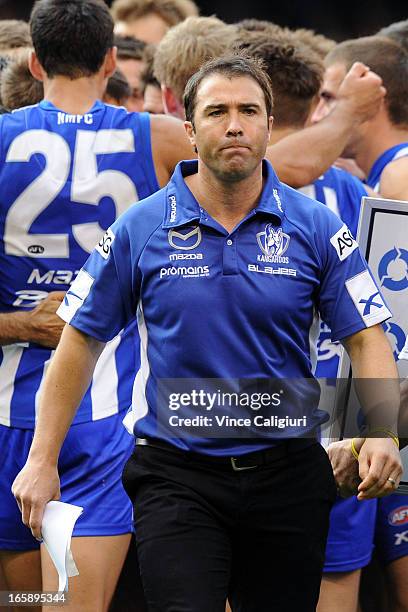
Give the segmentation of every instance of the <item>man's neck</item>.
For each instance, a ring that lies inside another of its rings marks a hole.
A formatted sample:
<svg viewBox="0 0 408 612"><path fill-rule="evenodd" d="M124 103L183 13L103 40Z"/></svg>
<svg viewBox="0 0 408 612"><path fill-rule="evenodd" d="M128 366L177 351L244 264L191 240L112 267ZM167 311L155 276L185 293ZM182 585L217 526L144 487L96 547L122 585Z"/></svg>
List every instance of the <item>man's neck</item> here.
<svg viewBox="0 0 408 612"><path fill-rule="evenodd" d="M105 81L98 75L88 77L84 77L72 80L66 77L58 76L44 81L44 98L66 113L83 115L88 112L92 107L97 99L101 99L105 89Z"/></svg>
<svg viewBox="0 0 408 612"><path fill-rule="evenodd" d="M367 177L375 162L385 151L399 144L408 142L408 130L391 124L374 126L372 131L368 132L366 138L362 139L355 157L357 164L364 172Z"/></svg>
<svg viewBox="0 0 408 612"><path fill-rule="evenodd" d="M210 174L202 162L199 162L200 166L199 173L186 177L185 182L201 206L219 223L230 233L236 226L249 212L255 208L259 200L263 186L262 168L260 167L257 173L243 180L229 183L217 180L212 174Z"/></svg>

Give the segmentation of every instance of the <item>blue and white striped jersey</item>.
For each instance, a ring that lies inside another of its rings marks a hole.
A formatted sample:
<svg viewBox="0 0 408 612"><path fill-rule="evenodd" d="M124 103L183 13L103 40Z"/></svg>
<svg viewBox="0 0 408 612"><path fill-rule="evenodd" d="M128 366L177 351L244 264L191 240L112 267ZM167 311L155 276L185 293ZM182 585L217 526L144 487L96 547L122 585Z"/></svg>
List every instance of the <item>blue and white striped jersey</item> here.
<svg viewBox="0 0 408 612"><path fill-rule="evenodd" d="M402 157L408 156L408 143L400 143L383 152L374 163L367 178L367 183L374 191L379 192L380 190L380 185L381 175L386 166L390 163Z"/></svg>
<svg viewBox="0 0 408 612"><path fill-rule="evenodd" d="M357 178L341 169L331 167L313 183L298 190L304 194L324 204L346 223L354 237L356 235L362 196L368 196L363 183ZM319 336L317 342L317 359L315 375L319 378L336 378L338 369L340 353L339 343L332 342L330 328L321 320Z"/></svg>
<svg viewBox="0 0 408 612"><path fill-rule="evenodd" d="M51 291L67 290L97 242L118 216L139 199L146 197L159 188L152 159L149 114L134 114L97 101L89 112L83 115L66 114L47 101L0 117L0 234L0 312L7 313L32 309ZM31 429L34 425L39 391L53 351L34 344L16 344L0 347L0 424ZM131 400L132 375L139 359L136 324L131 325L109 343L98 362L93 381L81 405L75 422L99 419L128 408Z"/></svg>

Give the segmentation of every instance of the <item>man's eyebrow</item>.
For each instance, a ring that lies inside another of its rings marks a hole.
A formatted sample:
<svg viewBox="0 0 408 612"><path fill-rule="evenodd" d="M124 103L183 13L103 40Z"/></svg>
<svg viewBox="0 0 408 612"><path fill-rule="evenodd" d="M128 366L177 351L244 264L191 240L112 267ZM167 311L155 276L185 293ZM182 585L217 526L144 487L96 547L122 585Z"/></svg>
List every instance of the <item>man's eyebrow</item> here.
<svg viewBox="0 0 408 612"><path fill-rule="evenodd" d="M221 103L214 103L205 105L203 110L206 111L210 111L214 109L223 109L229 106L228 105L227 103L223 103L219 102ZM239 109L240 108L249 108L247 107L261 108L261 104L254 102L243 102L238 104Z"/></svg>

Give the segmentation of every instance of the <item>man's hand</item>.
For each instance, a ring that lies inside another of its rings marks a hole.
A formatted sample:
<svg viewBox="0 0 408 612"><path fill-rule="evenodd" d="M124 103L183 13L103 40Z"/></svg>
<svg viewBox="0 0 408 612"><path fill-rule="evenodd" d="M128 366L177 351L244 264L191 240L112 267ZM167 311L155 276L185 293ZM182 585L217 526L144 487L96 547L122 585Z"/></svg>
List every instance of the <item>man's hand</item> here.
<svg viewBox="0 0 408 612"><path fill-rule="evenodd" d="M328 446L327 452L332 465L334 475L340 496L345 498L358 494L358 486L361 481L359 474L359 466L358 462L352 454L351 449L351 439L347 439L333 443ZM355 439L355 447L358 453L362 445L364 439Z"/></svg>
<svg viewBox="0 0 408 612"><path fill-rule="evenodd" d="M376 115L385 96L386 91L382 84L382 79L365 65L360 62L355 62L346 75L341 84L337 96L338 102L347 106L350 112L355 118L357 123L361 123L370 119Z"/></svg>
<svg viewBox="0 0 408 612"><path fill-rule="evenodd" d="M359 452L359 474L362 481L358 487L358 499L361 500L377 497L383 497L389 495L395 491L399 484L403 470L399 451L392 439L388 438L366 438ZM390 481L389 478L396 482Z"/></svg>
<svg viewBox="0 0 408 612"><path fill-rule="evenodd" d="M357 164L354 159L341 157L335 161L333 165L338 168L344 170L360 179L363 182L366 178L365 174Z"/></svg>
<svg viewBox="0 0 408 612"><path fill-rule="evenodd" d="M36 539L41 540L41 528L45 505L52 500L58 500L60 497L60 484L57 467L52 465L36 464L27 460L27 463L17 476L12 486L12 492L16 500L22 514L22 519L24 524L31 529L33 535Z"/></svg>
<svg viewBox="0 0 408 612"><path fill-rule="evenodd" d="M60 339L61 333L66 323L56 314L57 310L65 296L65 292L56 291L49 293L47 297L42 301L34 309L27 313L28 340L49 348L56 348Z"/></svg>

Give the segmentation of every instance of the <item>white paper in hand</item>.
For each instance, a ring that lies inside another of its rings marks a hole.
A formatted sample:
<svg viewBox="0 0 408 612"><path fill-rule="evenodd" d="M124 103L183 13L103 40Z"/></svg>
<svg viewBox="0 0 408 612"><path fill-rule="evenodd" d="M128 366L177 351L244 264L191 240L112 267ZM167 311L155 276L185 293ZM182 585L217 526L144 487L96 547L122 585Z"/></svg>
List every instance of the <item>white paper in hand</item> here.
<svg viewBox="0 0 408 612"><path fill-rule="evenodd" d="M74 526L78 518L83 513L83 508L78 506L56 501L51 501L46 504L43 518L41 531L44 543L57 570L59 578L58 592L68 591L68 578L79 574L72 555L70 548L71 539Z"/></svg>

